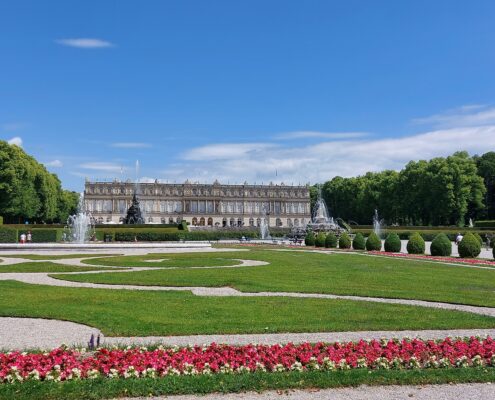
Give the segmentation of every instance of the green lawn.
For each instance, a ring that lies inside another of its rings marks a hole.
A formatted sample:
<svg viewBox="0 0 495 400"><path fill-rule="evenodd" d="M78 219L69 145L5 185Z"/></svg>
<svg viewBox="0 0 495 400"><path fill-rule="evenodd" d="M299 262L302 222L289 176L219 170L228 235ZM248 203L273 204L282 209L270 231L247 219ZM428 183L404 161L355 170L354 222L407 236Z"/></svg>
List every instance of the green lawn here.
<svg viewBox="0 0 495 400"><path fill-rule="evenodd" d="M272 297L245 298L241 297L204 297L194 296L189 292L112 290L56 287L26 284L14 281L0 281L0 316L35 317L68 320L99 328L108 336L136 336L241 333L341 331L476 328L495 328L495 318L460 312L401 305L343 300L307 299Z"/></svg>
<svg viewBox="0 0 495 400"><path fill-rule="evenodd" d="M67 276L55 275L56 278L77 281L113 284L153 285L176 286L226 286L233 287L245 292L274 291L336 294L425 300L495 307L495 270L476 269L463 266L452 266L421 261L368 256L357 254L322 254L297 251L284 251L253 250L241 252L236 251L221 253L167 254L155 256L170 259L166 265L183 265L190 258L198 259L204 264L210 265L220 258L231 259L249 259L266 261L271 264L266 266L225 269L192 269L170 270L161 269L150 271L73 275ZM139 257L122 257L87 259L88 264L125 266L139 264Z"/></svg>
<svg viewBox="0 0 495 400"><path fill-rule="evenodd" d="M27 273L50 272L69 272L88 271L92 271L101 270L104 268L94 267L82 267L58 264L50 262L28 262L24 263L8 265L0 265L0 273ZM124 269L123 267L118 269Z"/></svg>
<svg viewBox="0 0 495 400"><path fill-rule="evenodd" d="M281 399L285 398L284 393L293 389L305 389L347 387L363 385L414 385L458 383L495 382L495 367L484 368L449 369L409 370L377 370L369 371L365 369L326 372L322 371L277 373L259 373L228 375L200 376L170 376L158 379L143 378L137 379L103 379L60 382L39 382L33 381L17 384L0 384L0 400L92 400L125 397L139 397L191 394L221 393L271 390L277 390ZM218 399L223 397L219 394Z"/></svg>
<svg viewBox="0 0 495 400"><path fill-rule="evenodd" d="M225 257L220 253L216 253L211 257L205 257L205 253L191 253L187 254L152 254L136 256L124 256L99 258L83 260L84 264L95 265L120 266L127 267L180 267L198 267L221 266L229 266L239 264L239 261L235 260L230 257Z"/></svg>

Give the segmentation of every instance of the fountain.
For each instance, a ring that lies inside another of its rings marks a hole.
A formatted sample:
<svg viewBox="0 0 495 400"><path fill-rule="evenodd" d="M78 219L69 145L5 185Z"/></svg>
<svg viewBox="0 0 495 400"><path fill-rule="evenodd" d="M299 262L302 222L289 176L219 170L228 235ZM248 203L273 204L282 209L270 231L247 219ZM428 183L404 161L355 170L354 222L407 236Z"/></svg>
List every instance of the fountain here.
<svg viewBox="0 0 495 400"><path fill-rule="evenodd" d="M373 220L373 230L375 234L379 237L381 237L381 230L384 223L383 219L380 220L379 218L378 211L376 208L374 213Z"/></svg>
<svg viewBox="0 0 495 400"><path fill-rule="evenodd" d="M264 212L264 216L261 220L260 225L260 236L262 240L267 240L271 239L271 236L269 230L269 221L268 223L269 213L264 205L263 208Z"/></svg>
<svg viewBox="0 0 495 400"><path fill-rule="evenodd" d="M123 224L145 224L145 219L143 215L137 195L139 191L139 162L137 159L136 164L136 183L131 205L127 211L126 217L124 219Z"/></svg>
<svg viewBox="0 0 495 400"><path fill-rule="evenodd" d="M78 206L76 214L69 216L66 227L64 229L64 241L82 244L90 240L95 234L94 220L91 214L86 209L84 199L84 193L81 193L79 199Z"/></svg>
<svg viewBox="0 0 495 400"><path fill-rule="evenodd" d="M337 234L343 233L346 229L341 227L334 218L330 216L328 209L324 200L322 196L321 189L321 185L318 188L318 193L314 208L311 222L307 224L306 229L310 230L314 232L333 232Z"/></svg>

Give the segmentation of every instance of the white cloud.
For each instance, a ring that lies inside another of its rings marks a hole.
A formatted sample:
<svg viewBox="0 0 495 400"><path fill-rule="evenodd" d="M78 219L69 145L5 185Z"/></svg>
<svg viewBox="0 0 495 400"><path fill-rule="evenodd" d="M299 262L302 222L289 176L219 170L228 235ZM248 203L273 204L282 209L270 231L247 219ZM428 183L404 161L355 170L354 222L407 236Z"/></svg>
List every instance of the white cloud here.
<svg viewBox="0 0 495 400"><path fill-rule="evenodd" d="M445 112L422 118L415 118L412 122L416 124L425 124L437 127L445 127L480 126L487 125L495 123L495 107L491 107L486 105L465 105Z"/></svg>
<svg viewBox="0 0 495 400"><path fill-rule="evenodd" d="M60 39L56 40L56 43L66 46L78 48L88 49L103 48L113 47L114 45L110 42L105 40L94 38L67 38L65 39Z"/></svg>
<svg viewBox="0 0 495 400"><path fill-rule="evenodd" d="M56 159L55 160L48 162L44 163L45 166L50 167L58 168L63 167L63 163L60 160Z"/></svg>
<svg viewBox="0 0 495 400"><path fill-rule="evenodd" d="M348 177L363 174L369 171L378 171L386 169L401 169L408 161L449 155L456 151L466 150L473 154L479 154L495 149L495 126L478 126L436 130L420 134L398 138L374 139L356 139L328 141L299 147L264 143L238 144L233 143L217 144L194 148L185 153L181 162L171 165L163 174L168 180L211 182L218 178L221 182L270 182L300 183L325 181L337 175Z"/></svg>
<svg viewBox="0 0 495 400"><path fill-rule="evenodd" d="M122 166L115 163L103 162L87 162L89 163L84 163L79 165L80 168L95 171L103 172L120 173L123 167Z"/></svg>
<svg viewBox="0 0 495 400"><path fill-rule="evenodd" d="M221 159L225 160L232 159L237 159L240 157L245 157L249 156L254 157L258 154L274 147L274 144L266 143L231 143L229 144L218 144L210 145L194 148L186 152L183 156L184 159L196 161L217 160Z"/></svg>
<svg viewBox="0 0 495 400"><path fill-rule="evenodd" d="M293 132L282 133L275 136L276 139L295 139L314 138L337 139L343 139L358 138L363 137L369 134L366 132L329 132L307 131L297 131Z"/></svg>
<svg viewBox="0 0 495 400"><path fill-rule="evenodd" d="M118 142L110 144L111 147L118 148L147 148L152 147L150 143L138 142Z"/></svg>
<svg viewBox="0 0 495 400"><path fill-rule="evenodd" d="M17 136L12 138L6 141L12 145L16 145L20 147L22 147L23 143L22 138Z"/></svg>

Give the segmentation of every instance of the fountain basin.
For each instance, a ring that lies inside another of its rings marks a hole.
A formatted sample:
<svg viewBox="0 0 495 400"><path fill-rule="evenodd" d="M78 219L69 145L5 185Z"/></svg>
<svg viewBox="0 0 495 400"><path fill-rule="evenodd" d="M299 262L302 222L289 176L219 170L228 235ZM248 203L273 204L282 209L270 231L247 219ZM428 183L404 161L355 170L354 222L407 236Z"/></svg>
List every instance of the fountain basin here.
<svg viewBox="0 0 495 400"><path fill-rule="evenodd" d="M96 250L141 249L171 249L175 248L179 249L198 248L211 248L211 244L207 242L164 242L142 243L131 242L129 243L48 243L35 243L29 244L7 243L0 243L0 251L5 250L11 250L24 251L28 252L34 250L88 250Z"/></svg>

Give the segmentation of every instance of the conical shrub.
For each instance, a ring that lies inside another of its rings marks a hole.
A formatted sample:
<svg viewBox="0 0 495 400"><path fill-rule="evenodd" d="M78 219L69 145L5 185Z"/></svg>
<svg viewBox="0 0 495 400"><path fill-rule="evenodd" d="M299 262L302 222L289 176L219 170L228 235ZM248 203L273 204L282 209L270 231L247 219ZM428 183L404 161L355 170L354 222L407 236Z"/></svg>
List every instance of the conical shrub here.
<svg viewBox="0 0 495 400"><path fill-rule="evenodd" d="M434 239L431 244L430 252L432 256L450 256L452 253L452 243L448 237L443 233L439 233Z"/></svg>
<svg viewBox="0 0 495 400"><path fill-rule="evenodd" d="M366 250L371 251L381 251L382 247L382 243L381 240L375 232L372 232L368 237L367 241L366 242Z"/></svg>
<svg viewBox="0 0 495 400"><path fill-rule="evenodd" d="M341 234L339 238L339 248L342 249L349 249L351 246L351 240L348 234L344 232L344 233Z"/></svg>
<svg viewBox="0 0 495 400"><path fill-rule="evenodd" d="M325 247L325 242L326 236L323 232L319 232L321 233L318 233L315 239L315 246L318 247Z"/></svg>
<svg viewBox="0 0 495 400"><path fill-rule="evenodd" d="M412 233L407 244L407 250L409 254L424 254L425 250L425 242L421 235L418 233Z"/></svg>
<svg viewBox="0 0 495 400"><path fill-rule="evenodd" d="M385 240L384 244L384 248L386 252L392 252L397 253L401 251L401 241L399 237L396 233L390 233Z"/></svg>
<svg viewBox="0 0 495 400"><path fill-rule="evenodd" d="M326 236L325 243L325 247L328 248L336 248L338 243L338 239L336 235L332 232L329 232Z"/></svg>
<svg viewBox="0 0 495 400"><path fill-rule="evenodd" d="M314 246L315 244L315 237L313 233L314 232L308 232L305 238L305 245L308 246Z"/></svg>
<svg viewBox="0 0 495 400"><path fill-rule="evenodd" d="M355 250L364 250L366 245L366 241L364 237L361 233L357 233L354 238L352 244L352 248Z"/></svg>
<svg viewBox="0 0 495 400"><path fill-rule="evenodd" d="M481 250L481 245L477 238L471 233L467 233L463 238L459 244L458 247L459 256L463 258L476 258L480 254Z"/></svg>

